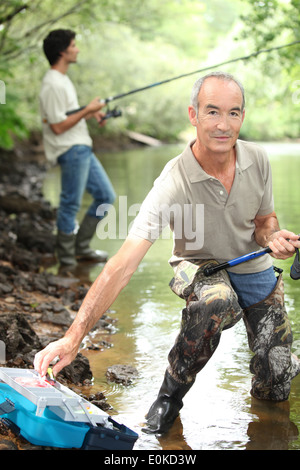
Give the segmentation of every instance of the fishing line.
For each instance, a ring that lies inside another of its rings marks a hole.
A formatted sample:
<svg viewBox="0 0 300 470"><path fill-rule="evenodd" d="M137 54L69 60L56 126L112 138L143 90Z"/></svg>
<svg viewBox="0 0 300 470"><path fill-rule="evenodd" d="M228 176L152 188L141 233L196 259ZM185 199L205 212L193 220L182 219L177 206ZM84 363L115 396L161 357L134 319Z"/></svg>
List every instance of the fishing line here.
<svg viewBox="0 0 300 470"><path fill-rule="evenodd" d="M298 40L287 44L276 46L266 49L262 49L247 55L233 59L228 60L214 65L209 66L190 72L186 73L167 79L157 82L138 88L132 90L128 92L109 97L101 101L106 104L110 102L148 89L152 88L183 78L193 75L197 73L204 72L210 70L226 65L240 61L245 61L264 53L268 53L277 50L293 46L300 43L300 40ZM83 106L79 108L65 113L68 115L73 114L85 108L87 106Z"/></svg>
<svg viewBox="0 0 300 470"><path fill-rule="evenodd" d="M150 88L154 87L176 80L190 76L197 73L203 72L220 67L225 65L239 61L243 61L248 60L253 57L255 57L263 53L266 53L295 45L300 43L300 40L291 43L266 49L262 49L260 50L245 56L233 59L228 60L215 65L208 66L204 68L191 72L186 73L181 75L148 85L143 87L132 90L126 93L119 94L111 97L106 98L104 101L107 103L114 100L127 96L131 94L146 90Z"/></svg>

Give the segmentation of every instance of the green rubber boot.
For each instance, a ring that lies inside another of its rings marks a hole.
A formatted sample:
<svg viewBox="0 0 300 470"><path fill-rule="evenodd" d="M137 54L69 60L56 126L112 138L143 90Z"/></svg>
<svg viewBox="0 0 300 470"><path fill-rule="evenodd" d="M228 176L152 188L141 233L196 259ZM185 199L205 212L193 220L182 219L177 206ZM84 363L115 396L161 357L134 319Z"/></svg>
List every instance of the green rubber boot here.
<svg viewBox="0 0 300 470"><path fill-rule="evenodd" d="M75 247L75 253L77 260L82 261L87 261L97 263L106 262L108 257L108 253L104 251L98 250L92 250L89 245L95 233L97 225L99 221L97 218L86 215L83 220L78 231L76 236Z"/></svg>
<svg viewBox="0 0 300 470"><path fill-rule="evenodd" d="M56 239L56 253L59 261L61 265L76 266L75 249L75 234L67 234L63 232L58 231Z"/></svg>

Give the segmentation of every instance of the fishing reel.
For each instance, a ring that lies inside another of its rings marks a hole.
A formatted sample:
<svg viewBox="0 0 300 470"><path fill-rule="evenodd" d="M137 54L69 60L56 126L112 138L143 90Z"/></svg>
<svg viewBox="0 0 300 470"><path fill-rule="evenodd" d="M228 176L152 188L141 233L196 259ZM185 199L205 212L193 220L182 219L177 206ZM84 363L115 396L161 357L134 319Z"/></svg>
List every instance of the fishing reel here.
<svg viewBox="0 0 300 470"><path fill-rule="evenodd" d="M102 118L101 122L110 118L116 118L122 115L122 111L116 107L110 111L108 108L106 115ZM87 106L81 106L83 107L66 112L66 115L71 115L85 108Z"/></svg>
<svg viewBox="0 0 300 470"><path fill-rule="evenodd" d="M300 249L296 248L296 255L293 263L290 269L290 277L294 280L299 280L300 278L300 269L299 254L299 250Z"/></svg>
<svg viewBox="0 0 300 470"><path fill-rule="evenodd" d="M102 118L101 122L108 119L112 118L116 118L121 116L122 115L122 111L116 107L111 110L108 109L106 115Z"/></svg>

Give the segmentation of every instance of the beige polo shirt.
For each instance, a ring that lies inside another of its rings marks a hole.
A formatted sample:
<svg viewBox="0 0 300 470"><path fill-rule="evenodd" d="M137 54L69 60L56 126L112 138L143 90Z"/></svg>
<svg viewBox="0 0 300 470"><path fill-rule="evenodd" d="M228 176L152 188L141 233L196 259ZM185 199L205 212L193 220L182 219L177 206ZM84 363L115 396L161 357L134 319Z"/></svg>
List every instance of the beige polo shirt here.
<svg viewBox="0 0 300 470"><path fill-rule="evenodd" d="M44 76L40 93L40 110L42 121L43 138L45 153L48 160L54 162L56 161L57 157L64 153L75 145L83 145L92 146L92 140L89 134L85 119L81 119L78 123L68 130L57 136L51 129L50 124L55 124L64 121L67 117L66 112L79 108L78 100L76 91L72 82L67 75L53 69L49 69Z"/></svg>
<svg viewBox="0 0 300 470"><path fill-rule="evenodd" d="M272 178L269 160L263 148L256 144L238 140L236 144L236 169L234 181L229 195L220 181L205 172L195 158L191 149L192 141L188 144L183 153L168 162L161 174L156 180L131 228L130 233L153 242L162 235L164 229L168 224L173 234L173 253L169 262L174 268L181 260L204 259L215 259L221 263L260 249L254 239L254 218L258 215L267 215L274 210L272 190ZM272 259L268 254L258 258L231 268L230 271L238 273L248 273L262 271L272 266Z"/></svg>

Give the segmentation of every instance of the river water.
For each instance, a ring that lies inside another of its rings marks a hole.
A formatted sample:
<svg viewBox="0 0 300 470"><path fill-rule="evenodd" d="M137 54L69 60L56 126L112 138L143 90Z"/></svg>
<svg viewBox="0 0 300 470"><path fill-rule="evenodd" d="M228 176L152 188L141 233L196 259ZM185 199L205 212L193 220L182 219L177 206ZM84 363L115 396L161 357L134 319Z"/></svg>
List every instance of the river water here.
<svg viewBox="0 0 300 470"><path fill-rule="evenodd" d="M141 450L300 450L300 376L294 379L289 401L280 404L257 401L249 395L251 376L248 365L251 357L248 347L245 330L242 320L233 328L223 333L219 347L210 361L197 378L196 382L184 399L184 406L171 431L165 436L159 438L142 432L144 417L155 398L162 381L167 362L167 355L178 331L183 303L168 287L173 272L168 264L173 242L167 236L154 244L140 265L130 282L110 309L109 315L117 320L113 330L105 339L114 346L98 351L85 351L94 374L95 390L102 389L114 410L115 420L124 423L140 435L133 449ZM112 181L118 196L113 211L113 217L108 219L99 239L95 236L92 244L95 248L107 250L111 257L124 241L124 225L129 226L137 209L166 162L182 151L182 145L130 150L104 154L99 157ZM268 152L271 160L276 210L282 227L299 232L299 204L300 144L263 144ZM286 293L286 305L294 332L294 351L300 353L300 283L289 278L290 260L277 262L277 266L283 268ZM107 383L105 373L108 367L115 364L124 364L136 367L139 377L129 386ZM48 171L44 186L44 196L57 207L60 183L58 169ZM90 281L94 280L101 270L101 265L91 267L85 275ZM85 195L79 219L90 202L90 195Z"/></svg>

